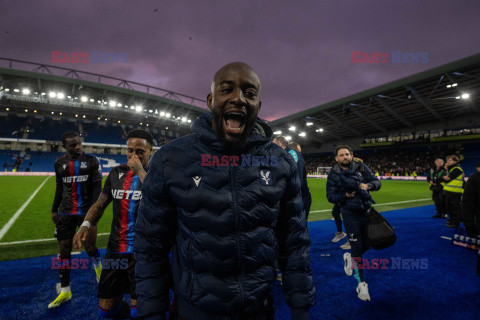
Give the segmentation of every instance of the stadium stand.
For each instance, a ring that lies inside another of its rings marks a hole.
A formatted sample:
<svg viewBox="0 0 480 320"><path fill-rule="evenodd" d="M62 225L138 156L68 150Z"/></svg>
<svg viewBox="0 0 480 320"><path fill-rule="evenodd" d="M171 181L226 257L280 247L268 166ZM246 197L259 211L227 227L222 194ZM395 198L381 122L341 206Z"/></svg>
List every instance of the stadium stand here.
<svg viewBox="0 0 480 320"><path fill-rule="evenodd" d="M0 162L2 165L2 171L12 171L19 156L22 160L20 166L17 172L23 172L27 171L34 172L53 172L53 165L56 160L57 159L65 154L61 152L24 152L8 150L0 150ZM126 155L98 154L94 154L99 160L102 167L102 171L106 173L110 172L111 168L120 164L126 163L127 159Z"/></svg>
<svg viewBox="0 0 480 320"><path fill-rule="evenodd" d="M467 176L471 174L475 171L475 166L480 158L480 144L471 143L467 144L430 146L417 146L401 148L401 153L398 148L359 150L354 151L354 156L361 158L374 172L379 172L379 175L411 175L415 172L418 176L426 175L426 171L432 166L436 158L444 158L448 155L453 154L459 154L463 155L461 164L464 169ZM315 174L318 167L332 167L335 163L333 153L322 153L313 155L305 155L307 166L307 173Z"/></svg>

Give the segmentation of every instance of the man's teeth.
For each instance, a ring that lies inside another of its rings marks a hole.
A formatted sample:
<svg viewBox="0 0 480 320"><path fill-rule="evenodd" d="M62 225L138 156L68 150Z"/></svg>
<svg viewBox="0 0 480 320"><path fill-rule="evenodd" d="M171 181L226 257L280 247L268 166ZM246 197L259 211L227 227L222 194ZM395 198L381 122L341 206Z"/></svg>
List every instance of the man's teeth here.
<svg viewBox="0 0 480 320"><path fill-rule="evenodd" d="M229 124L226 124L226 127L230 130L235 131L239 131L243 128L242 127L234 128L227 125Z"/></svg>

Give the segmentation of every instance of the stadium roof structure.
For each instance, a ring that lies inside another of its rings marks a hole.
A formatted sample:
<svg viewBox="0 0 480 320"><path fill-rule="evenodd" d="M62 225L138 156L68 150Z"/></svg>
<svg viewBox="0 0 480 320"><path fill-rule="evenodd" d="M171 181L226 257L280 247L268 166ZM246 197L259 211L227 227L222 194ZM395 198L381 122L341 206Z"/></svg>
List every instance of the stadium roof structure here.
<svg viewBox="0 0 480 320"><path fill-rule="evenodd" d="M352 137L369 137L384 136L399 129L412 128L419 125L434 122L443 122L448 126L448 121L461 116L470 115L478 118L480 114L480 53L460 60L407 77L309 109L270 122L271 127L276 131L281 131L283 135L288 136L304 145L312 145L316 148L324 142ZM293 138L303 132L304 138Z"/></svg>
<svg viewBox="0 0 480 320"><path fill-rule="evenodd" d="M191 123L201 114L209 111L196 105L206 105L205 101L189 96L152 86L113 77L50 65L5 58L0 58L0 98L3 105L11 106L10 111L20 113L27 106L38 109L37 115L60 114L64 117L80 114L85 115L84 120L107 120L113 123L133 123L160 129L167 129L171 131L176 131L181 135L189 133ZM17 105L19 110L14 110Z"/></svg>

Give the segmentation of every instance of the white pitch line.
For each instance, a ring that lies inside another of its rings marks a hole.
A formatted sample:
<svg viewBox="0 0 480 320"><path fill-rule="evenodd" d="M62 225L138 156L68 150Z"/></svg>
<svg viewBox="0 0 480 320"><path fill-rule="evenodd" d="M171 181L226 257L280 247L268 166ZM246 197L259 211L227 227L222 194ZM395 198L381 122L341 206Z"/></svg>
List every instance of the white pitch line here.
<svg viewBox="0 0 480 320"><path fill-rule="evenodd" d="M453 239L451 237L441 236L442 239L451 240Z"/></svg>
<svg viewBox="0 0 480 320"><path fill-rule="evenodd" d="M54 238L49 238L47 239L39 239L31 240L17 241L4 243L0 243L0 246L6 245L10 245L27 243L46 242L52 241L56 241L58 239ZM99 233L101 234L97 234L97 236L109 235L109 233Z"/></svg>
<svg viewBox="0 0 480 320"><path fill-rule="evenodd" d="M41 184L28 199L15 213L11 219L4 225L0 231L0 240L1 240L16 220L20 215L35 196L51 176L48 176Z"/></svg>
<svg viewBox="0 0 480 320"><path fill-rule="evenodd" d="M417 202L429 200L433 200L430 198L426 198L424 199L420 199L403 201L386 203L380 204L375 204L372 206L381 206L397 204L406 203ZM331 209L324 209L326 210L322 210L310 211L310 213L324 212L328 212L333 210Z"/></svg>

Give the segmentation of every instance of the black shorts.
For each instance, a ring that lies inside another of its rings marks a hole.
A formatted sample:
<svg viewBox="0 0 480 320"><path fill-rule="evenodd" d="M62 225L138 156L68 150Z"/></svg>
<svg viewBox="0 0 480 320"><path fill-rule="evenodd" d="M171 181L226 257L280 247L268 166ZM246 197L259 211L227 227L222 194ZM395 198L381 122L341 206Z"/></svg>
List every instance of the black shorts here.
<svg viewBox="0 0 480 320"><path fill-rule="evenodd" d="M98 287L97 297L101 299L112 299L121 296L124 294L130 294L130 298L135 300L137 299L135 291L135 279L134 275L135 271L135 262L133 254L115 254L107 252L102 261L102 270Z"/></svg>
<svg viewBox="0 0 480 320"><path fill-rule="evenodd" d="M73 239L77 229L82 223L86 215L72 215L58 214L58 219L55 228L54 235L58 240L62 240Z"/></svg>

